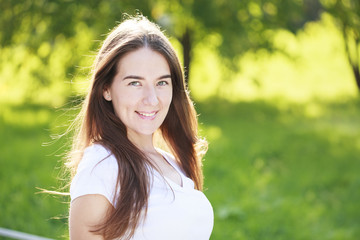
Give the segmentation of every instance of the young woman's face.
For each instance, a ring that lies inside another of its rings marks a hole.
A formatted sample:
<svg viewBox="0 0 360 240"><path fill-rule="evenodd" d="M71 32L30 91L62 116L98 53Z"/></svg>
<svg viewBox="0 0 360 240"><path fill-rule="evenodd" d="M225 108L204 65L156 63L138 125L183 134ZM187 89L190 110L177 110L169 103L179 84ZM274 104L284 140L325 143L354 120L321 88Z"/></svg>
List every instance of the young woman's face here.
<svg viewBox="0 0 360 240"><path fill-rule="evenodd" d="M168 112L170 104L172 100L172 86L170 70L169 66L165 58L160 54L148 48L142 48L127 54L121 58L117 66L118 72L114 78L113 82L110 88L104 90L104 98L112 103L116 114L127 128L128 138L138 135L152 135L162 124Z"/></svg>

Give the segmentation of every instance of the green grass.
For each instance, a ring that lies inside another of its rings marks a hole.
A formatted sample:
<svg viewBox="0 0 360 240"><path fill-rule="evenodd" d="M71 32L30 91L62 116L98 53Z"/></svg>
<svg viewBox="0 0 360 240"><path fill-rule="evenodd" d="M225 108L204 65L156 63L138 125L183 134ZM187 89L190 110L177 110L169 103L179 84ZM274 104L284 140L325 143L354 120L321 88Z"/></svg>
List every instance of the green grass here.
<svg viewBox="0 0 360 240"><path fill-rule="evenodd" d="M360 233L360 191L360 103L357 99L337 103L315 102L304 104L285 104L281 102L267 102L259 101L231 103L217 98L196 104L200 114L201 132L210 142L208 154L204 163L205 183L205 192L213 206L215 214L215 225L211 240L234 239L352 239L356 240ZM58 186L58 178L62 150L55 152L64 145L63 140L46 147L41 145L51 140L49 135L61 131L55 127L66 123L67 116L59 118L62 112L48 107L35 105L14 106L2 104L0 110L0 184L1 188L0 201L1 211L0 226L57 239L66 238L67 230L67 198L54 197L48 194L36 194L36 187L51 189Z"/></svg>
<svg viewBox="0 0 360 240"><path fill-rule="evenodd" d="M39 194L40 190L36 188L43 188L51 190L58 185L57 178L60 165L59 161L60 157L56 155L56 151L60 146L61 142L45 147L41 146L45 143L52 141L50 137L52 125L56 115L55 111L48 107L31 105L20 106L10 106L2 105L0 112L0 185L1 192L0 197L1 212L0 225L2 227L44 236L60 238L65 231L67 221L65 216L67 207L63 202L68 200L64 198L55 197L48 194Z"/></svg>
<svg viewBox="0 0 360 240"><path fill-rule="evenodd" d="M360 208L358 204L360 200L360 125L360 101L347 102L334 104L318 103L317 108L323 112L315 117L309 117L308 105L294 105L284 106L262 102L237 103L233 104L215 99L212 103L199 104L200 119L203 123L203 133L208 136L210 143L209 151L205 161L206 193L213 205L215 212L215 226L212 239L356 239L360 232Z"/></svg>

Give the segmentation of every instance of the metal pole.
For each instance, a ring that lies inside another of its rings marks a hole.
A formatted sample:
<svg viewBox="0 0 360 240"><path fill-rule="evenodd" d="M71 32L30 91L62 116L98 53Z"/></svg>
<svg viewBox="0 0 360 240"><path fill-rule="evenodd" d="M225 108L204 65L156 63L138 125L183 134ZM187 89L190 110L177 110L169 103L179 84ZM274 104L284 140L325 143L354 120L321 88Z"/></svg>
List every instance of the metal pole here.
<svg viewBox="0 0 360 240"><path fill-rule="evenodd" d="M0 226L0 236L10 237L11 238L21 240L52 240L54 239L46 238L42 237L26 233L21 232L8 229L2 228Z"/></svg>

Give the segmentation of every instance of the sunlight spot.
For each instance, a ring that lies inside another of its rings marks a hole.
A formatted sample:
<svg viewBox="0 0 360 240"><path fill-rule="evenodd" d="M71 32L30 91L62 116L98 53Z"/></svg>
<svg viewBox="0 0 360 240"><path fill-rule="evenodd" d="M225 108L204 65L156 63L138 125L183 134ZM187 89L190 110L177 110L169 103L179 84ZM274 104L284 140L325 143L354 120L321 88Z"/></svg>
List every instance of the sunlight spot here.
<svg viewBox="0 0 360 240"><path fill-rule="evenodd" d="M237 17L240 22L244 22L248 20L249 16L246 10L242 9L240 9L239 11L238 9Z"/></svg>
<svg viewBox="0 0 360 240"><path fill-rule="evenodd" d="M238 220L244 217L245 215L245 214L239 207L223 205L222 207L221 205L217 211L217 215L220 219L224 219L233 218Z"/></svg>
<svg viewBox="0 0 360 240"><path fill-rule="evenodd" d="M260 6L256 3L252 1L248 4L248 9L251 15L255 17L259 17L262 16L262 12Z"/></svg>
<svg viewBox="0 0 360 240"><path fill-rule="evenodd" d="M204 100L218 93L218 88L222 83L227 84L227 83L221 81L222 79L222 74L221 67L223 66L221 63L221 59L217 56L215 48L223 40L217 35L210 35L204 42L197 45L193 59L190 72L190 79L195 79L189 82L189 86L191 90L191 95L200 100ZM211 47L208 46L209 42Z"/></svg>
<svg viewBox="0 0 360 240"><path fill-rule="evenodd" d="M205 134L207 138L211 141L214 141L218 139L222 136L222 131L220 127L216 126L211 125L213 126L211 126L205 126L207 127L203 130L205 130Z"/></svg>
<svg viewBox="0 0 360 240"><path fill-rule="evenodd" d="M0 112L0 116L2 116L4 122L7 123L14 125L18 125L23 127L27 127L44 124L48 122L49 122L50 116L50 112L46 110L15 110L10 107L2 108L2 112Z"/></svg>
<svg viewBox="0 0 360 240"><path fill-rule="evenodd" d="M236 73L229 73L224 64L214 50L209 50L210 46L204 46L196 52L193 65L190 86L193 96L200 101L213 96L219 96L232 102L241 101L251 101L256 99L284 101L298 103L311 103L314 99L328 101L345 97L357 97L357 90L352 72L347 62L344 45L341 35L330 15L323 13L321 21L309 23L295 35L287 30L279 30L272 35L275 46L284 52L278 51L271 53L264 51L248 51L236 60L241 71ZM312 105L308 110L309 117L322 113Z"/></svg>
<svg viewBox="0 0 360 240"><path fill-rule="evenodd" d="M351 1L349 0L342 0L343 5L347 8L350 9L354 6L353 5Z"/></svg>
<svg viewBox="0 0 360 240"><path fill-rule="evenodd" d="M318 104L312 103L310 103L305 106L305 115L310 118L314 118L319 117L323 114L323 111L320 105Z"/></svg>
<svg viewBox="0 0 360 240"><path fill-rule="evenodd" d="M264 2L263 8L266 13L270 15L276 15L277 13L277 8L274 4L270 2L266 2L265 4Z"/></svg>
<svg viewBox="0 0 360 240"><path fill-rule="evenodd" d="M336 4L337 0L320 0L321 4L322 4L326 7L332 7Z"/></svg>
<svg viewBox="0 0 360 240"><path fill-rule="evenodd" d="M38 49L38 54L39 56L44 58L48 56L51 50L51 47L49 43L47 42L43 42Z"/></svg>
<svg viewBox="0 0 360 240"><path fill-rule="evenodd" d="M266 171L258 175L255 181L255 185L259 190L264 189L265 189L273 178L273 175L271 171Z"/></svg>

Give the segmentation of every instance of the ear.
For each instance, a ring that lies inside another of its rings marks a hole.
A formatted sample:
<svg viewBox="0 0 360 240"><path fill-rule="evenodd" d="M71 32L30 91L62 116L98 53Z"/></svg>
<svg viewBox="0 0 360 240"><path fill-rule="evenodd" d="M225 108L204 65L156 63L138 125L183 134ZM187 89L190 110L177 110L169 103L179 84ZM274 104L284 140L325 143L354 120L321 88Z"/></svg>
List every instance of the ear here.
<svg viewBox="0 0 360 240"><path fill-rule="evenodd" d="M104 89L103 92L103 96L105 100L110 101L112 100L110 90L108 89Z"/></svg>

